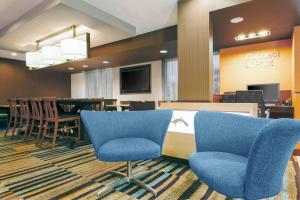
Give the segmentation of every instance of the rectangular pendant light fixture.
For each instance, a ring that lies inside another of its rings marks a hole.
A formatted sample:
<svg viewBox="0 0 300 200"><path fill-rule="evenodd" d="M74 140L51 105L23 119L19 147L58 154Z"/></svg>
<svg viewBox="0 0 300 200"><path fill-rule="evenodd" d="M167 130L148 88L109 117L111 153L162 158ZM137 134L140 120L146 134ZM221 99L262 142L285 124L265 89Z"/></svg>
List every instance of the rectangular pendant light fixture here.
<svg viewBox="0 0 300 200"><path fill-rule="evenodd" d="M81 60L89 57L90 53L90 44L89 33L82 33L78 35L76 33L76 29L81 27L74 25L47 36L41 39L36 41L37 46L37 50L34 52L26 52L26 65L31 69L37 69L51 66L64 63L70 61Z"/></svg>
<svg viewBox="0 0 300 200"><path fill-rule="evenodd" d="M245 34L241 34L238 36L234 37L235 40L238 41L253 39L255 38L266 37L271 35L271 32L266 30L261 31L256 33L252 32L254 33Z"/></svg>

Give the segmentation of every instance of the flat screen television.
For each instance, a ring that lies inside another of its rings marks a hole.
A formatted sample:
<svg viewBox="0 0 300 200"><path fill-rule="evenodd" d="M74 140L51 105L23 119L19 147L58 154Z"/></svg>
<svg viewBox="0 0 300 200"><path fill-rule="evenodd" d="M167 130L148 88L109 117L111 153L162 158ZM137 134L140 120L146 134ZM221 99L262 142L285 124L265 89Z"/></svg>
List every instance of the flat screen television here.
<svg viewBox="0 0 300 200"><path fill-rule="evenodd" d="M134 67L120 68L120 92L121 94L132 93L150 93L151 91L151 66L150 64L148 65L136 66Z"/></svg>
<svg viewBox="0 0 300 200"><path fill-rule="evenodd" d="M272 84L264 84L248 85L248 90L259 90L263 91L264 100L267 102L274 102L279 100L280 86L280 84L278 83L274 83Z"/></svg>

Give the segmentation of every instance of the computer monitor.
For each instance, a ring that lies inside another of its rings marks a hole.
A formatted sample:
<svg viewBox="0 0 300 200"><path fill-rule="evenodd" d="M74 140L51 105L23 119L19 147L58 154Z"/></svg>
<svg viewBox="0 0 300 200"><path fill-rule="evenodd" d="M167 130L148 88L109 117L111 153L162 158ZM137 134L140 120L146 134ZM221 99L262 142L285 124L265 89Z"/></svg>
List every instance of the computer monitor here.
<svg viewBox="0 0 300 200"><path fill-rule="evenodd" d="M262 84L248 85L247 88L249 90L259 90L263 91L264 101L267 102L272 102L279 101L280 85L279 83L274 83L272 84Z"/></svg>

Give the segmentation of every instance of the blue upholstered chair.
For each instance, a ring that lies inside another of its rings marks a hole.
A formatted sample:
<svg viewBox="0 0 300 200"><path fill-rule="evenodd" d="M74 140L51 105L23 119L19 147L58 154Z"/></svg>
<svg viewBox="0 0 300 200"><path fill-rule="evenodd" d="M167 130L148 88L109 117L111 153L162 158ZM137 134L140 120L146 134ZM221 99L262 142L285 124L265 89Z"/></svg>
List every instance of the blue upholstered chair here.
<svg viewBox="0 0 300 200"><path fill-rule="evenodd" d="M156 196L157 194L155 190L138 179L139 177L151 172L153 171L150 170L142 172L136 174L132 172L132 161L141 160L146 160L156 158L161 155L162 147L164 140L172 115L172 110L155 110L151 111L121 112L105 112L83 111L81 113L81 118L93 145L94 146L97 159L107 162L127 162L127 175L117 171L111 171L107 172L121 177L121 181L115 181L109 184L97 193L99 198L115 187L126 182L131 182L136 184L151 192Z"/></svg>
<svg viewBox="0 0 300 200"><path fill-rule="evenodd" d="M282 182L286 167L289 160L296 145L300 139L300 122L292 119L280 119L276 120L257 118L225 113L201 111L196 114L194 123L196 140L197 153L192 154L189 159L190 166L199 179L218 192L233 198L243 198L249 200L261 199L275 196L282 190Z"/></svg>

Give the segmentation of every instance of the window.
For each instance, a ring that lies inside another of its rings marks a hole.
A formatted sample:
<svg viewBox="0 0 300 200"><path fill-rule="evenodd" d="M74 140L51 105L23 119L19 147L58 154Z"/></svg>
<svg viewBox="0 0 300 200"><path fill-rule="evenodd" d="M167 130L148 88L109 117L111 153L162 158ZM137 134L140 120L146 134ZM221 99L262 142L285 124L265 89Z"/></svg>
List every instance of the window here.
<svg viewBox="0 0 300 200"><path fill-rule="evenodd" d="M113 73L113 70L110 68L108 69L102 69L90 71L85 72L86 94L85 96L88 98L106 98L111 99L113 95L112 94Z"/></svg>
<svg viewBox="0 0 300 200"><path fill-rule="evenodd" d="M219 94L220 92L220 56L219 52L214 52L213 57L213 94Z"/></svg>
<svg viewBox="0 0 300 200"><path fill-rule="evenodd" d="M163 100L170 101L174 101L178 100L178 62L177 58L173 58L175 59L171 59L163 60L162 70L163 80Z"/></svg>

